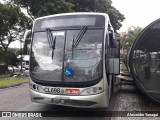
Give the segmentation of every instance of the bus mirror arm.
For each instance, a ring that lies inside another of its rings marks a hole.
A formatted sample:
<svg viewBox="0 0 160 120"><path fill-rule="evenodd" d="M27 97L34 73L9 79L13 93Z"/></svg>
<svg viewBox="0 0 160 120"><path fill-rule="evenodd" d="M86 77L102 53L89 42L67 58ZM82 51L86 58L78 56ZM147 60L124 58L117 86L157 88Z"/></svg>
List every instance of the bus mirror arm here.
<svg viewBox="0 0 160 120"><path fill-rule="evenodd" d="M27 45L26 41L24 41L23 52L24 55L28 54L27 53Z"/></svg>
<svg viewBox="0 0 160 120"><path fill-rule="evenodd" d="M31 40L30 36L31 34L31 30L27 30L24 35L24 40L23 53L25 56L27 54L28 48L27 47Z"/></svg>

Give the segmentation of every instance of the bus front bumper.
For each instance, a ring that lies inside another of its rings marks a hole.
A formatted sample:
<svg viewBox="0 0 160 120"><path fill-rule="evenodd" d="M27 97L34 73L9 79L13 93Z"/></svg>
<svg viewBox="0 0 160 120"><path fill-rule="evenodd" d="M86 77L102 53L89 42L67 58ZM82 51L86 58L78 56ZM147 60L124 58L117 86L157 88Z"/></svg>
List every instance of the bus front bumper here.
<svg viewBox="0 0 160 120"><path fill-rule="evenodd" d="M101 108L108 107L108 99L107 92L105 91L99 94L94 95L82 96L76 96L60 95L56 95L40 93L32 90L31 88L30 90L30 94L31 100L32 102L41 103L50 104L59 105L75 107L90 108Z"/></svg>

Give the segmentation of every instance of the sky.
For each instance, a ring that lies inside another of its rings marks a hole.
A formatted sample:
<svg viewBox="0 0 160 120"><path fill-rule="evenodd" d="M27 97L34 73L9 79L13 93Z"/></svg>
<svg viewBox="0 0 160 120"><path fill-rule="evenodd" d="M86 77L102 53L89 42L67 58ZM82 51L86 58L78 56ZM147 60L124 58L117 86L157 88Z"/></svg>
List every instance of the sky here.
<svg viewBox="0 0 160 120"><path fill-rule="evenodd" d="M122 26L120 30L119 31L121 32L126 31L128 27L134 26L136 27L138 26L143 28L145 27L152 22L160 18L160 0L112 0L112 6L114 6L118 11L119 9L120 13L124 14L124 15L126 19L122 22Z"/></svg>
<svg viewBox="0 0 160 120"><path fill-rule="evenodd" d="M120 13L124 14L124 15L126 19L122 22L122 26L120 30L118 31L121 32L126 31L128 27L134 26L136 27L138 26L143 28L145 27L152 22L159 18L160 18L160 0L128 0L111 0L112 2L112 6L114 6L118 11L119 9ZM19 47L18 43L16 46L14 43L10 45L12 46L10 47L15 47L15 46ZM0 0L1 1L3 0Z"/></svg>

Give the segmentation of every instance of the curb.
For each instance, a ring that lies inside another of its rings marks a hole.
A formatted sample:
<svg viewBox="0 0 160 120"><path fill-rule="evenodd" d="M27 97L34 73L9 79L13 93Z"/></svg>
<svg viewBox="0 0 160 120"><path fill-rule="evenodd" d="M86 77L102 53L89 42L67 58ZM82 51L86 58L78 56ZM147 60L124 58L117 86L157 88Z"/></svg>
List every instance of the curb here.
<svg viewBox="0 0 160 120"><path fill-rule="evenodd" d="M0 75L0 79L7 78L11 76L9 75L2 75L4 76Z"/></svg>
<svg viewBox="0 0 160 120"><path fill-rule="evenodd" d="M0 87L0 91L2 89L8 88L15 87L28 83L28 81L23 83L18 83L16 84L3 87Z"/></svg>

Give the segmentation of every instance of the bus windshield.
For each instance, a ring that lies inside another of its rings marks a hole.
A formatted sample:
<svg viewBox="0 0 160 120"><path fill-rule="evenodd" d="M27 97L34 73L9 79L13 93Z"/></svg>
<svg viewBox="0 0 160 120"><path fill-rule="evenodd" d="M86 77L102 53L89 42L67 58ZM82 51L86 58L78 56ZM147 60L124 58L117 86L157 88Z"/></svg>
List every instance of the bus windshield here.
<svg viewBox="0 0 160 120"><path fill-rule="evenodd" d="M82 38L78 40L78 45L74 46L76 39L81 30L83 33L82 29L72 30L59 30L55 31L52 30L50 31L54 39L53 40L56 38L54 45L54 50L51 48L48 40L46 31L36 32L33 33L33 37L31 54L30 65L31 75L36 78L43 81L59 81L72 82L91 81L97 79L101 76L102 76L102 47L103 33L103 29L90 29L88 28L82 36ZM53 52L54 52L54 57L53 55L52 51Z"/></svg>

